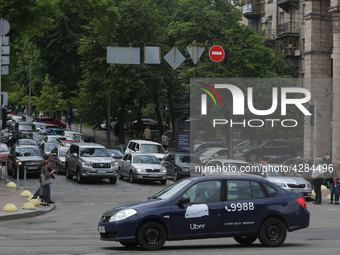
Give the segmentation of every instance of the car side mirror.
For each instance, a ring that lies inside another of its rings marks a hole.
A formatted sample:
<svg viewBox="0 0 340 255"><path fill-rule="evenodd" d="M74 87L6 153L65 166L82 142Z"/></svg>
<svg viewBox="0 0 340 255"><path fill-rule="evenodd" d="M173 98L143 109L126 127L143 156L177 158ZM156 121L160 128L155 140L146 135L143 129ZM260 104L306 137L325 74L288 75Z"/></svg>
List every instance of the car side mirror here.
<svg viewBox="0 0 340 255"><path fill-rule="evenodd" d="M73 156L76 157L78 156L77 153L72 153Z"/></svg>
<svg viewBox="0 0 340 255"><path fill-rule="evenodd" d="M175 202L175 205L182 205L182 204L190 202L190 197L186 195L182 195L184 196L182 197Z"/></svg>

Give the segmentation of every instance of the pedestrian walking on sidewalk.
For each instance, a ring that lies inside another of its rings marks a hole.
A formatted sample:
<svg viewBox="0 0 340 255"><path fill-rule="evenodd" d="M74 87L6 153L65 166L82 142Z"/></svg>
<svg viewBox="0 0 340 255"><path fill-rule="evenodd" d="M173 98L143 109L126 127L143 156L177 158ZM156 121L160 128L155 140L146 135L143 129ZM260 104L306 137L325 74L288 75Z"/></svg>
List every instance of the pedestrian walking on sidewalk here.
<svg viewBox="0 0 340 255"><path fill-rule="evenodd" d="M39 195L41 197L41 201L40 205L43 206L48 206L48 204L46 200L48 188L49 188L49 185L43 186L43 182L41 182L40 190ZM43 166L41 178L45 178L47 179L51 178L51 176L54 172L54 170L53 169L50 173L49 169L50 167L50 163L49 161L45 161L44 164L44 168Z"/></svg>
<svg viewBox="0 0 340 255"><path fill-rule="evenodd" d="M68 122L68 126L71 131L71 117L69 113L67 119Z"/></svg>
<svg viewBox="0 0 340 255"><path fill-rule="evenodd" d="M150 140L151 138L151 131L149 127L150 126L146 126L146 129L144 131L143 136L145 140Z"/></svg>
<svg viewBox="0 0 340 255"><path fill-rule="evenodd" d="M321 204L322 198L321 187L323 180L323 170L321 166L322 160L321 158L316 158L315 163L314 169L312 173L313 184L316 195L314 204Z"/></svg>

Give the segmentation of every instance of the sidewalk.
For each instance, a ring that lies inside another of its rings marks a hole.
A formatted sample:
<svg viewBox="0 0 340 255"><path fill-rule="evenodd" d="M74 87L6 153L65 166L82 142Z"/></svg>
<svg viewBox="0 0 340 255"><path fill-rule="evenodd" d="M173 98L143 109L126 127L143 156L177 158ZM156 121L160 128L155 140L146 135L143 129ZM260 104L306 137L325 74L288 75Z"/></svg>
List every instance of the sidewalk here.
<svg viewBox="0 0 340 255"><path fill-rule="evenodd" d="M42 207L38 206L37 205L35 210L28 210L22 209L22 206L26 203L28 198L26 197L21 197L20 195L21 193L24 189L20 186L19 189L13 188L7 188L4 180L0 180L0 221L9 220L20 219L25 218L32 217L43 214L54 209L55 205L53 204L47 207ZM4 212L3 210L6 204L14 204L17 208L17 212Z"/></svg>

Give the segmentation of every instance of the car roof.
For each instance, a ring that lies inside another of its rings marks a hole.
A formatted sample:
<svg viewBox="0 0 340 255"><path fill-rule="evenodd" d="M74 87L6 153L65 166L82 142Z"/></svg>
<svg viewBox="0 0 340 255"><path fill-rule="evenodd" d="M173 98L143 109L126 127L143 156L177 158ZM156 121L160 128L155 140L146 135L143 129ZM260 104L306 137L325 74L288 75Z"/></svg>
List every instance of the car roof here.
<svg viewBox="0 0 340 255"><path fill-rule="evenodd" d="M225 163L240 163L249 165L248 164L246 161L234 159L228 159L220 157L216 157L208 161L209 162L213 160L219 160L224 162Z"/></svg>
<svg viewBox="0 0 340 255"><path fill-rule="evenodd" d="M76 145L80 147L87 148L85 147L90 148L94 148L92 147L101 148L106 148L106 147L100 144L94 143L88 143L83 142L79 143L74 143L74 145Z"/></svg>
<svg viewBox="0 0 340 255"><path fill-rule="evenodd" d="M149 144L154 144L159 145L161 144L156 142L144 140L130 140L130 142L140 143Z"/></svg>

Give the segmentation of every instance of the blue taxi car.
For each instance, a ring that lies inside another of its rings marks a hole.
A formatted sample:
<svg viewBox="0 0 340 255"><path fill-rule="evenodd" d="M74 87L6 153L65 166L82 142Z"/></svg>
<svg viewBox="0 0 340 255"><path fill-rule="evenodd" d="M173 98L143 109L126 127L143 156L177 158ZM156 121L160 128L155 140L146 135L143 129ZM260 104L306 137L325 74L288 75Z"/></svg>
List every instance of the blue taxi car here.
<svg viewBox="0 0 340 255"><path fill-rule="evenodd" d="M156 250L162 248L166 240L177 240L228 237L233 237L237 243L249 245L257 239L265 246L273 247L279 246L285 241L287 232L309 227L310 215L306 207L305 198L301 195L287 191L272 183L254 177L234 176L195 177L180 180L167 187L147 200L114 208L103 214L98 225L101 241L118 241L126 247L135 247L139 245L144 250Z"/></svg>

